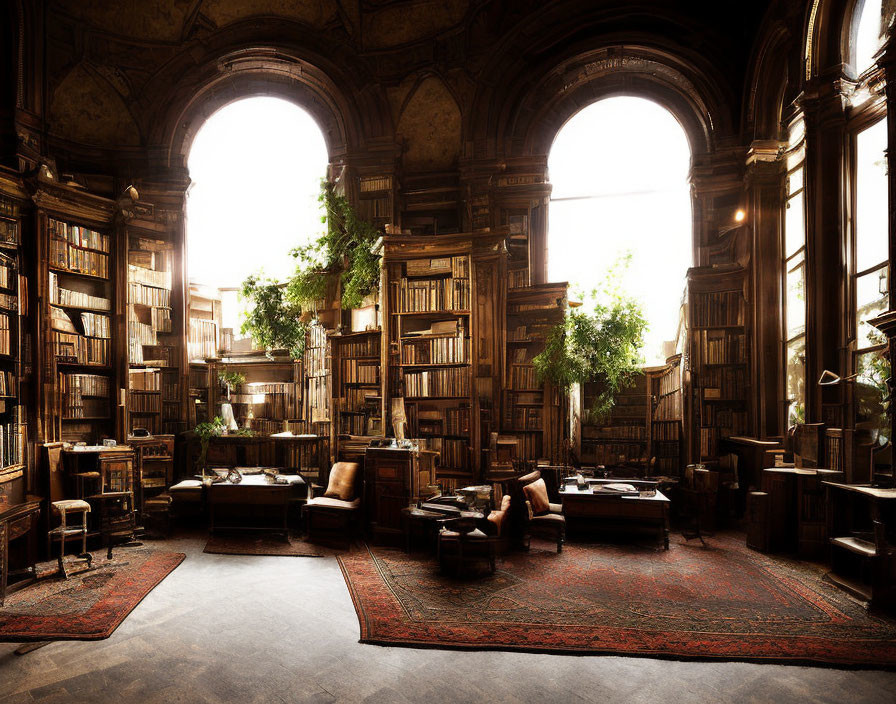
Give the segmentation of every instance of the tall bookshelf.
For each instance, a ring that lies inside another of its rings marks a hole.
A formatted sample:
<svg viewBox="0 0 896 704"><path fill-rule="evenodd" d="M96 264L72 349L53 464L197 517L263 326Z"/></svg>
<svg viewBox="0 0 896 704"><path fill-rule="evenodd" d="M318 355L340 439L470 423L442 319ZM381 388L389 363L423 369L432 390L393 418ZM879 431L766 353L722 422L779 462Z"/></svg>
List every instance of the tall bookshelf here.
<svg viewBox="0 0 896 704"><path fill-rule="evenodd" d="M668 358L665 365L647 373L651 407L649 434L650 449L648 455L655 460L651 474L661 476L679 476L682 468L685 446L685 437L683 431L683 375L682 358L681 354Z"/></svg>
<svg viewBox="0 0 896 704"><path fill-rule="evenodd" d="M337 424L335 431L338 436L383 436L383 417L381 385L381 333L378 329L332 336L331 341L334 364L334 411Z"/></svg>
<svg viewBox="0 0 896 704"><path fill-rule="evenodd" d="M158 226L151 220L151 206L142 203L146 217L128 224L125 229L127 245L127 276L128 431L141 427L155 434L175 434L186 428L182 418L180 325L175 315L172 297L175 252L163 226Z"/></svg>
<svg viewBox="0 0 896 704"><path fill-rule="evenodd" d="M361 218L375 227L382 232L387 224L395 222L395 217L393 177L389 174L361 175L358 180L358 213Z"/></svg>
<svg viewBox="0 0 896 704"><path fill-rule="evenodd" d="M515 442L516 458L526 460L549 459L553 464L562 461L566 402L565 395L550 383L538 381L532 360L544 349L548 335L555 326L563 322L567 305L567 283L552 283L510 289L507 294L506 353L501 443L507 444L511 437Z"/></svg>
<svg viewBox="0 0 896 704"><path fill-rule="evenodd" d="M198 363L189 363L188 376L189 389L188 394L187 422L189 428L193 428L198 424L212 419L213 406L212 401L212 382L211 378L213 365Z"/></svg>
<svg viewBox="0 0 896 704"><path fill-rule="evenodd" d="M41 383L38 392L40 412L45 420L38 432L39 439L95 443L106 437L122 438L123 420L119 408L122 401L116 363L121 353L119 327L123 318L122 301L118 299L114 274L119 261L111 228L115 210L115 202L88 193L78 188L43 181L33 198L37 206L38 258L39 341L42 346Z"/></svg>
<svg viewBox="0 0 896 704"><path fill-rule="evenodd" d="M220 346L221 324L221 300L219 291L205 286L191 283L189 289L189 304L187 336L187 354L189 362L198 362L217 357Z"/></svg>
<svg viewBox="0 0 896 704"><path fill-rule="evenodd" d="M503 367L502 323L506 311L505 232L486 232L451 235L385 237L383 244L383 387L385 432L392 434L392 420L403 405L408 437L418 438L422 447L439 453L437 476L441 483L468 482L479 473L483 444L487 444L490 431L498 429L499 392Z"/></svg>
<svg viewBox="0 0 896 704"><path fill-rule="evenodd" d="M230 401L237 424L241 427L248 427L258 435L265 436L289 430L295 431L302 412L302 364L288 359L270 360L257 355L253 358L223 360L213 365L212 373L215 377L212 381L217 393L216 414L220 416L220 403L226 401L226 390L219 377L220 372L238 372L246 380L231 390Z"/></svg>
<svg viewBox="0 0 896 704"><path fill-rule="evenodd" d="M614 405L606 415L597 417L590 411L601 389L598 383L585 383L581 395L581 403L578 413L581 420L580 429L580 460L583 464L622 468L629 470L646 470L648 462L648 426L649 406L647 376L643 373L636 373L629 384L615 395Z"/></svg>
<svg viewBox="0 0 896 704"><path fill-rule="evenodd" d="M732 436L749 435L749 374L747 312L747 276L742 266L691 268L688 273L688 326L689 366L693 399L693 428L690 456L696 462L710 462L718 459L720 439Z"/></svg>
<svg viewBox="0 0 896 704"><path fill-rule="evenodd" d="M26 488L33 487L34 478L26 476L28 463L27 440L27 416L24 404L25 392L23 381L30 367L26 361L26 335L25 324L28 311L28 280L23 274L22 231L23 215L21 198L24 194L15 182L9 181L0 174L0 496L11 502L23 501Z"/></svg>
<svg viewBox="0 0 896 704"><path fill-rule="evenodd" d="M319 436L331 436L332 401L331 347L328 331L322 324L315 323L309 328L303 357L304 385L304 431Z"/></svg>

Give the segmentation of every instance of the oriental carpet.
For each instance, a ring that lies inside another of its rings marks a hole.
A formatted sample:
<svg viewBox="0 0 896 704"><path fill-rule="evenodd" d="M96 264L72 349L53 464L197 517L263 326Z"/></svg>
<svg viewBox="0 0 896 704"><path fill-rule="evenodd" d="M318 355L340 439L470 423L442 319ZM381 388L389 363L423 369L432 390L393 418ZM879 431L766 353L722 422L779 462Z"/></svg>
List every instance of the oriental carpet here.
<svg viewBox="0 0 896 704"><path fill-rule="evenodd" d="M94 552L93 569L62 579L52 575L43 577L33 584L8 595L4 606L0 608L0 641L12 642L58 640L95 640L109 637L139 602L176 568L185 558L184 554L137 547L115 549L112 560L106 560L106 550ZM71 571L79 568L74 564Z"/></svg>
<svg viewBox="0 0 896 704"><path fill-rule="evenodd" d="M823 579L824 567L761 554L745 548L742 534L713 538L708 549L673 541L670 551L654 551L630 546L567 544L561 554L546 550L507 554L495 573L461 580L441 575L435 562L388 549L372 548L341 556L340 563L360 621L361 642L388 645L654 656L681 658L706 658L886 667L896 667L896 620L873 614Z"/></svg>

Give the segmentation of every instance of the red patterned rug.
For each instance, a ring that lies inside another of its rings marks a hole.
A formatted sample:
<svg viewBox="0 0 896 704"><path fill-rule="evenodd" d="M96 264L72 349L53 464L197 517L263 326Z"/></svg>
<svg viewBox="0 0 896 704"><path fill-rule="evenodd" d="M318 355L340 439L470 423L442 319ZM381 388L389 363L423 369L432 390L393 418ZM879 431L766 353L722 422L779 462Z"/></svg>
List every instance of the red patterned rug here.
<svg viewBox="0 0 896 704"><path fill-rule="evenodd" d="M716 536L708 549L673 542L670 551L656 551L624 546L568 544L561 553L533 548L532 553L509 553L495 574L462 580L441 576L434 561L386 549L361 550L338 558L360 620L361 642L390 645L522 650L540 652L595 653L705 659L710 658L886 667L896 667L896 621L869 613L835 587L823 581L823 567L763 555L745 548L743 537Z"/></svg>
<svg viewBox="0 0 896 704"><path fill-rule="evenodd" d="M0 641L13 642L55 640L95 640L109 637L141 600L175 569L185 558L184 554L133 547L115 549L112 560L105 560L105 551L94 553L93 569L64 579L48 576L21 590L8 595L0 612Z"/></svg>

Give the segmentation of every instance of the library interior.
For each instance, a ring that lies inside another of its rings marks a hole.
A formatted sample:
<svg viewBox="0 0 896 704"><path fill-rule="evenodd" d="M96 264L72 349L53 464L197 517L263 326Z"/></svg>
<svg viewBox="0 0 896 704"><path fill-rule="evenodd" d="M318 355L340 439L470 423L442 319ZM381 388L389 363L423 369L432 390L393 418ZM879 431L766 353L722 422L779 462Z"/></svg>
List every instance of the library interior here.
<svg viewBox="0 0 896 704"><path fill-rule="evenodd" d="M0 702L278 702L533 701L892 702L896 686L896 471L894 467L896 298L889 293L890 263L896 263L896 170L888 144L896 141L896 0L552 0L99 0L7 0L0 12Z"/></svg>

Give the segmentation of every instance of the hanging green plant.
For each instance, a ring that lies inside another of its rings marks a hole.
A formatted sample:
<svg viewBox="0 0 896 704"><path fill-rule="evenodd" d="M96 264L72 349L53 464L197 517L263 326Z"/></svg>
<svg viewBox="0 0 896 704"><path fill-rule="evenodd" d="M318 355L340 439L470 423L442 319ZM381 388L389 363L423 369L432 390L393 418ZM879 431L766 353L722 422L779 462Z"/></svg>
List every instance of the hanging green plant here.
<svg viewBox="0 0 896 704"><path fill-rule="evenodd" d="M549 332L545 349L533 359L538 378L567 391L575 384L598 383L600 390L595 396L591 412L597 415L604 415L614 406L616 393L630 384L633 375L640 373L639 365L644 362L641 353L647 323L641 304L621 289L621 275L631 259L630 255L620 259L607 273L605 280L590 293L591 310L569 309L564 320Z"/></svg>
<svg viewBox="0 0 896 704"><path fill-rule="evenodd" d="M240 296L249 303L241 329L242 334L251 336L256 345L264 349L270 358L274 349L286 349L294 360L301 358L304 352L305 342L308 326L302 317L302 308L288 299L284 292L284 285L256 275L251 275L243 283L240 289Z"/></svg>
<svg viewBox="0 0 896 704"><path fill-rule="evenodd" d="M193 431L200 441L200 453L197 459L198 464L197 468L204 477L207 466L207 457L208 449L211 438L221 436L224 432L226 427L222 419L216 416L212 421L207 421L197 424Z"/></svg>

